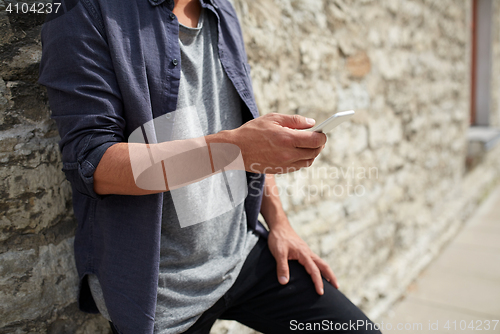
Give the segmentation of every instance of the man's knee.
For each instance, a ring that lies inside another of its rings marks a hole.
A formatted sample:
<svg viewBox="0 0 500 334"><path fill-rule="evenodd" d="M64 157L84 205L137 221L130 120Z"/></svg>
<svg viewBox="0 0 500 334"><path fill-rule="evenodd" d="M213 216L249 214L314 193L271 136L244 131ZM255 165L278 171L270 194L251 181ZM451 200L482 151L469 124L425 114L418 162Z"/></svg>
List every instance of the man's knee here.
<svg viewBox="0 0 500 334"><path fill-rule="evenodd" d="M371 321L368 317L341 292L332 286L326 287L329 283L325 281L325 299L322 304L324 307L323 314L326 319L331 319L330 323L331 331L341 333L372 334L380 334L381 330L380 325Z"/></svg>

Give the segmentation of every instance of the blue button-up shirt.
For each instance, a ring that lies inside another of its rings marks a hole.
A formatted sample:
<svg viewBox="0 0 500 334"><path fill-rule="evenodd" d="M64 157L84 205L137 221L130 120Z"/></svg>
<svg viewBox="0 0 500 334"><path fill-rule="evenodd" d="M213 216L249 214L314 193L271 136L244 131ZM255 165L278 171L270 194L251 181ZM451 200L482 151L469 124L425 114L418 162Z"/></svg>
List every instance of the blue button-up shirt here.
<svg viewBox="0 0 500 334"><path fill-rule="evenodd" d="M43 56L41 61L39 82L47 87L52 116L56 121L61 138L60 145L64 171L72 186L74 212L78 222L75 238L75 257L80 280L79 304L81 309L88 312L98 312L86 282L86 274L98 274L109 313L119 332L132 334L153 332L159 262L160 236L163 193L141 196L97 195L93 188L93 173L106 149L119 142L126 142L132 131L153 119L176 109L181 66L178 39L178 22L173 12L173 0L141 0L119 1L91 0L63 0L58 12L50 14L42 29ZM253 95L242 34L236 14L231 5L225 0L205 0L200 3L218 17L218 52L223 67L244 103L242 112L245 121L259 116ZM245 206L249 227L262 235L267 232L257 219L260 208L264 175L247 173L248 191Z"/></svg>

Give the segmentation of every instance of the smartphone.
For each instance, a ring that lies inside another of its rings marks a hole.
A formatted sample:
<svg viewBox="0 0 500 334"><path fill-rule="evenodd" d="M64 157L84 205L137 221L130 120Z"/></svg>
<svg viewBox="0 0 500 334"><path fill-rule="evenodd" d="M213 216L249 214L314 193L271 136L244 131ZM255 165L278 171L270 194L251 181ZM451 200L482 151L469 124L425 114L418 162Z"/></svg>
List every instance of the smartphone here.
<svg viewBox="0 0 500 334"><path fill-rule="evenodd" d="M312 131L326 133L330 131L337 126L343 122L351 118L355 113L352 109L348 111L338 112L327 119L323 122L309 129L306 129L306 131Z"/></svg>

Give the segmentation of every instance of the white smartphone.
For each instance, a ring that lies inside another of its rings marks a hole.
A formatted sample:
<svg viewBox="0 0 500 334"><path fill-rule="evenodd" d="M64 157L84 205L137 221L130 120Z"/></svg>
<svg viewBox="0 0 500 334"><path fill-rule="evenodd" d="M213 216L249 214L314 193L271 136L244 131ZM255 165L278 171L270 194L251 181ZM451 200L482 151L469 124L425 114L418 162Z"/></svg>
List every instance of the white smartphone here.
<svg viewBox="0 0 500 334"><path fill-rule="evenodd" d="M352 109L348 111L338 112L327 119L323 122L309 129L306 129L306 131L312 131L326 133L330 131L337 126L343 122L351 118L355 113Z"/></svg>

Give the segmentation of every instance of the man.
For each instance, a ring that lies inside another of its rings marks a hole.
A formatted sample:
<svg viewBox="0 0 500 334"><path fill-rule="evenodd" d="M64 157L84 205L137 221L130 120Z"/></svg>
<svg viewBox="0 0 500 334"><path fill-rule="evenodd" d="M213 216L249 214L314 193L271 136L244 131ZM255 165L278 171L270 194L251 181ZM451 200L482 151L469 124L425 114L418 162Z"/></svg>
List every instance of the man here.
<svg viewBox="0 0 500 334"><path fill-rule="evenodd" d="M216 319L233 319L266 333L295 332L307 323L313 324L315 331L332 330L335 323L346 331L354 330L346 324L358 321L372 325L363 313L338 291L336 279L329 266L314 253L291 228L276 193L272 173L309 166L326 144L325 134L296 131L313 126L314 121L303 117L273 114L259 117L253 96L243 41L234 9L226 0L136 0L132 1L64 0L60 12L49 15L42 31L43 52L40 83L47 87L52 113L60 131L63 168L72 186L74 209L78 224L75 240L75 255L80 281L79 307L86 312L100 312L109 320L115 333L208 333ZM172 164L182 158L171 153L186 144L197 146L201 137L214 165L212 148L219 144L233 144L242 152L248 196L240 204L229 194L232 208L182 228L181 216L194 214L185 208L193 207L193 211L216 208L223 199L199 191L201 186L211 194L214 189L229 188L226 172L208 176L178 189L169 188L176 175L165 173L170 164L164 159L170 155ZM133 164L144 150L161 154L157 168L167 178L163 189L139 187ZM157 140L159 128L149 133L148 123L175 115L172 141ZM130 139L137 131L154 140L133 144ZM269 233L256 219L260 210L270 228ZM360 327L358 332L379 332Z"/></svg>

